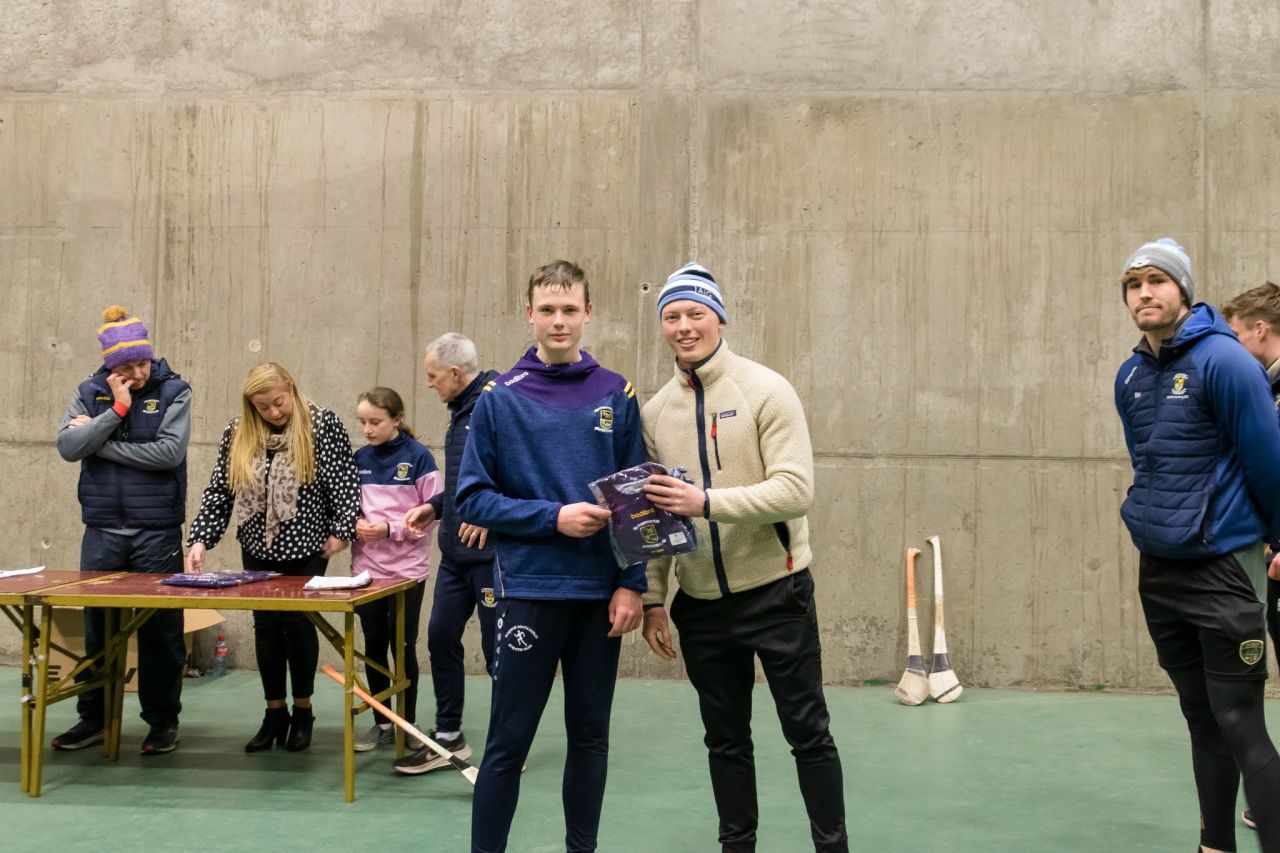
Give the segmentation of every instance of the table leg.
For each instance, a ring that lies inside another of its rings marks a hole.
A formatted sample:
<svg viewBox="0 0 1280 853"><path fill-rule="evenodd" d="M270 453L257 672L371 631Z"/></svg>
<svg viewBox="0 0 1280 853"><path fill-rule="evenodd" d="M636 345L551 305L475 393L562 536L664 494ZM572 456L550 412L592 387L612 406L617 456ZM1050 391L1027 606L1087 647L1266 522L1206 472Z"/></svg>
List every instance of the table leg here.
<svg viewBox="0 0 1280 853"><path fill-rule="evenodd" d="M353 802L355 798L355 763L354 748L355 728L353 710L353 688L355 676L355 649L354 612L345 612L344 617L344 702L343 713L344 735L344 796L346 802Z"/></svg>
<svg viewBox="0 0 1280 853"><path fill-rule="evenodd" d="M104 757L110 761L117 760L120 721L115 712L117 693L123 690L116 669L115 642L120 620L120 611L115 608L103 608L103 636L102 657L99 668L103 696L102 703L104 731Z"/></svg>
<svg viewBox="0 0 1280 853"><path fill-rule="evenodd" d="M33 797L40 797L43 747L49 694L49 646L52 629L52 608L47 605L41 605L41 620L36 661L35 707L32 732L30 741L31 751L28 762L28 771L30 780L27 787L27 793Z"/></svg>
<svg viewBox="0 0 1280 853"><path fill-rule="evenodd" d="M405 594L403 590L395 595L394 604L396 611L394 642L394 679L397 684L403 684L405 677L405 651L404 647L405 629ZM405 753L405 736L401 726L393 726L396 758L402 758ZM406 703L405 688L401 688L395 695L395 710L400 717L405 717Z"/></svg>
<svg viewBox="0 0 1280 853"><path fill-rule="evenodd" d="M32 676L35 651L33 644L33 626L34 606L27 604L22 607L22 660L21 683L22 694L21 705L20 776L21 792L28 793L30 784L29 772L32 750L32 719L35 687Z"/></svg>
<svg viewBox="0 0 1280 853"><path fill-rule="evenodd" d="M114 704L111 712L114 719L115 736L111 760L117 761L119 757L123 724L123 706L125 690L124 686L127 675L127 659L129 639L130 634L122 633L122 626L133 618L135 612L127 609L117 611L117 620L115 624L114 667Z"/></svg>

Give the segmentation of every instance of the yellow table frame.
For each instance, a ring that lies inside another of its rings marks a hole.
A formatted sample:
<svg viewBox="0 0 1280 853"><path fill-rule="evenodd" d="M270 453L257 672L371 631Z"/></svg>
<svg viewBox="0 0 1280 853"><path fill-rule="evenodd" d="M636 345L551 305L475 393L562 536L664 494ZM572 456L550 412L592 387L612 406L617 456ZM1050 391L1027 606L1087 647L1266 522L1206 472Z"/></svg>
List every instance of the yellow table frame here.
<svg viewBox="0 0 1280 853"><path fill-rule="evenodd" d="M29 745L33 729L34 699L34 660L35 633L33 613L34 605L28 600L33 593L88 580L85 575L101 577L116 573L98 572L54 571L39 574L42 581L38 588L21 591L0 592L0 611L12 622L22 635L21 685L20 780L22 793L29 791L31 751ZM51 641L48 646L70 657L72 653Z"/></svg>
<svg viewBox="0 0 1280 853"><path fill-rule="evenodd" d="M108 760L118 761L122 725L125 665L129 637L158 609L201 609L303 612L344 659L344 801L355 801L355 716L371 707L353 695L353 685L366 686L356 671L356 659L389 677L391 685L373 697L383 702L394 696L396 713L404 714L404 690L410 685L404 675L403 654L395 654L394 671L375 663L355 648L355 607L392 595L396 597L395 650L404 648L404 593L416 583L408 580L374 588L332 591L332 598L255 597L252 584L216 591L220 594L186 597L170 595L114 594L107 590L96 591L46 589L24 595L22 624L24 648L30 651L23 663L23 791L33 797L41 796L43 746L48 706L101 686L104 691L104 751ZM103 607L105 647L96 655L72 656L78 663L58 681L50 682L48 672L54 607ZM344 620L341 634L321 617L323 613L341 613ZM405 755L403 731L395 727L396 757ZM40 628L32 637L32 610L40 606ZM109 585L119 574L74 586ZM94 676L78 684L75 677L90 671ZM31 671L33 652L36 671Z"/></svg>

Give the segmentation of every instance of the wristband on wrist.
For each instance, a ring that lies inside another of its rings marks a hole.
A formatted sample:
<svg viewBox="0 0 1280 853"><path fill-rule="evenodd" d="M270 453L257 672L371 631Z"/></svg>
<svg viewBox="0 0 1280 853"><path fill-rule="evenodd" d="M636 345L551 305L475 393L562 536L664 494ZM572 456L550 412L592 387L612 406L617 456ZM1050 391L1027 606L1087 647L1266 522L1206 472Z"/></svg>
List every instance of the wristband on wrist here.
<svg viewBox="0 0 1280 853"><path fill-rule="evenodd" d="M114 401L112 408L115 413L122 418L127 417L130 407L122 402L120 401Z"/></svg>

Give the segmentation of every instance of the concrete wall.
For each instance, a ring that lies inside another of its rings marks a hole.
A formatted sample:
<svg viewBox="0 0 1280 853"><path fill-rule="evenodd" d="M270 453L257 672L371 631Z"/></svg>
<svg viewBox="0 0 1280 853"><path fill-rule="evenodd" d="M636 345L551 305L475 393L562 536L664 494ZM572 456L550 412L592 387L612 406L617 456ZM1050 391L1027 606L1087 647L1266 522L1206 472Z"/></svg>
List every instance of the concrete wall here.
<svg viewBox="0 0 1280 853"><path fill-rule="evenodd" d="M1170 233L1191 248L1202 298L1217 302L1280 271L1280 6L1261 0L1111 0L1058 4L1011 0L970 3L709 0L578 3L548 0L486 4L277 0L260 4L10 0L0 38L0 345L0 510L8 523L0 564L74 567L79 547L74 467L59 460L50 441L73 385L100 361L93 334L102 307L118 301L146 318L161 349L196 388L192 481L202 484L246 368L269 357L291 366L311 395L353 422L354 395L377 382L412 392L413 424L438 443L446 417L418 375L420 346L449 328L474 336L490 366L511 364L526 339L522 285L533 266L561 254L581 261L592 277L597 316L587 336L596 354L652 394L671 369L656 329L652 285L689 257L705 262L725 285L732 346L791 377L806 404L818 454L818 498L812 513L826 672L834 683L898 677L904 656L902 550L938 532L946 545L949 640L959 674L969 684L1162 687L1136 598L1136 560L1116 515L1129 475L1108 384L1137 336L1120 303L1118 264L1142 240ZM625 644L625 675L677 675L631 636ZM248 618L232 616L233 663L252 665ZM235 566L231 543L212 552L214 567ZM13 658L17 637L0 633L0 651Z"/></svg>

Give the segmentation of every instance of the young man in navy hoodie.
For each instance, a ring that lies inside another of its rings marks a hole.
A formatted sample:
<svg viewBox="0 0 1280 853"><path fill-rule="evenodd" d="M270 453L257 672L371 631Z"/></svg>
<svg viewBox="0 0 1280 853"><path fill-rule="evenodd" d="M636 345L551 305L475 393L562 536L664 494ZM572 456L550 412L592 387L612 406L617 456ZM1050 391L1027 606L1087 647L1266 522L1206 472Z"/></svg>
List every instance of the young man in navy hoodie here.
<svg viewBox="0 0 1280 853"><path fill-rule="evenodd" d="M1280 851L1280 759L1267 733L1263 711L1263 683L1266 677L1264 608L1256 593L1264 570L1262 542L1276 541L1280 526L1280 431L1265 372L1236 339L1227 323L1208 304L1194 304L1190 259L1175 241L1167 238L1143 245L1127 259L1122 277L1122 296L1143 337L1116 376L1114 396L1134 470L1134 482L1120 512L1140 553L1139 594L1158 659L1174 685L1190 732L1193 768L1201 812L1200 846L1205 851L1235 851L1234 810L1241 776L1264 851Z"/></svg>
<svg viewBox="0 0 1280 853"><path fill-rule="evenodd" d="M622 635L638 627L642 617L641 595L646 589L644 562L619 570L605 529L610 513L593 502L589 482L646 460L635 389L624 378L602 367L578 345L592 313L587 277L577 265L561 259L537 269L527 289L527 315L536 343L512 369L486 385L474 410L459 477L457 503L462 521L490 530L495 550L494 579L498 601L490 726L473 800L472 851L490 853L504 850L518 798L521 771L559 667L563 677L567 747L563 784L567 851L595 851L607 769L609 721Z"/></svg>

